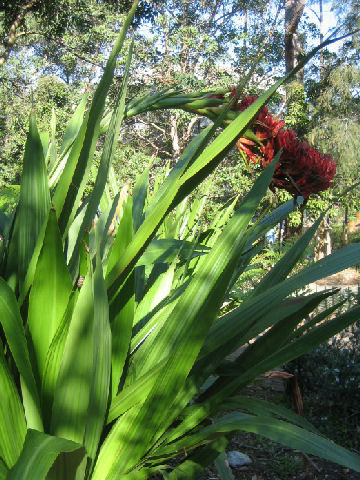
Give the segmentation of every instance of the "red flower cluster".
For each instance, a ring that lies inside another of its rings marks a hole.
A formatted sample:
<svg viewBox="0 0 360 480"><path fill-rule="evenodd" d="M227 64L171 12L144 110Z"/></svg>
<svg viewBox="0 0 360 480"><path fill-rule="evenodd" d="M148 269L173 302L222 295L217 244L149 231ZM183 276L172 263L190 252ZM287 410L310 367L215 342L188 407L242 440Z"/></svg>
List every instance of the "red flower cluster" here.
<svg viewBox="0 0 360 480"><path fill-rule="evenodd" d="M264 168L271 162L278 151L282 148L282 153L273 178L271 186L283 189L296 196L300 195L307 199L313 193L328 189L332 185L332 181L336 172L336 164L330 155L324 155L306 143L299 140L293 130L284 129L284 121L275 119L268 111L268 107L264 107L260 112L253 125L252 130L261 142L261 146L249 138L240 138L236 145L242 151L246 154L248 159L259 163ZM255 101L257 97L244 97L234 102L232 110L243 111ZM233 96L236 91L232 91Z"/></svg>

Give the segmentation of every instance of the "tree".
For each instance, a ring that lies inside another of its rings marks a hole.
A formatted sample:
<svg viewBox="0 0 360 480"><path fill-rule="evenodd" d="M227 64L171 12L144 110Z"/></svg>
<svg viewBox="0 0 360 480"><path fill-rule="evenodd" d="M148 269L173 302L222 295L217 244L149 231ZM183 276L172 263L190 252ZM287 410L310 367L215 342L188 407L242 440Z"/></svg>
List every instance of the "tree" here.
<svg viewBox="0 0 360 480"><path fill-rule="evenodd" d="M2 38L3 49L0 55L0 67L3 65L20 39L25 36L35 36L35 40L31 41L33 46L41 42L41 36L52 38L61 43L62 36L70 30L76 29L89 30L94 23L94 5L103 10L108 10L118 13L126 13L132 5L132 0L105 0L101 2L94 0L89 2L82 0L14 0L10 2L4 0L0 0L0 13L1 23L0 30ZM137 13L135 20L136 25L143 19L150 19L153 15L153 9L147 2L143 2Z"/></svg>
<svg viewBox="0 0 360 480"><path fill-rule="evenodd" d="M302 42L299 35L298 30L299 23L305 7L305 0L285 0L285 34L284 38L285 50L285 59L286 73L288 73L298 64L298 58L303 52ZM303 79L303 74L301 70L297 75L298 82Z"/></svg>
<svg viewBox="0 0 360 480"><path fill-rule="evenodd" d="M62 133L68 117L80 100L80 94L91 87L90 83L99 74L116 32L107 25L121 25L123 13L127 8L129 1L110 1L100 2L96 0L85 1L71 0L62 0L50 1L37 0L26 3L21 1L9 2L0 1L0 36L3 40L3 50L0 49L0 99L1 105L0 136L3 148L0 153L1 174L0 183L19 183L20 161L26 135L28 113L34 108L38 116L40 129L48 132L52 109L55 109L58 116L57 128L59 137ZM147 4L138 13L137 22L154 14ZM22 113L13 117L14 111Z"/></svg>

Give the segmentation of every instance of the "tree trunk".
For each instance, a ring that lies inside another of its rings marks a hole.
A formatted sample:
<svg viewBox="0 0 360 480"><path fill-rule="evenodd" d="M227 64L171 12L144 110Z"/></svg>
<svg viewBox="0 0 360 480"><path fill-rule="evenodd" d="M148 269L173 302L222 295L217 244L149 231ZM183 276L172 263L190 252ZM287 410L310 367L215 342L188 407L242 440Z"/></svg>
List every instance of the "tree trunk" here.
<svg viewBox="0 0 360 480"><path fill-rule="evenodd" d="M180 154L181 150L178 133L178 122L177 117L175 114L171 114L170 117L170 134L172 146L172 150L174 161L175 159L176 161Z"/></svg>
<svg viewBox="0 0 360 480"><path fill-rule="evenodd" d="M323 0L319 0L319 11L320 9L319 16L319 20L320 40L320 44L323 43L324 37L323 30L324 32L323 15ZM324 60L323 49L321 49L319 54L320 56L320 66L319 71L320 77L320 81L322 80L323 72Z"/></svg>
<svg viewBox="0 0 360 480"><path fill-rule="evenodd" d="M289 73L297 64L297 56L302 53L302 45L297 31L299 22L304 10L305 4L305 0L285 0L285 55L286 73ZM296 75L298 82L303 82L303 70Z"/></svg>
<svg viewBox="0 0 360 480"><path fill-rule="evenodd" d="M348 206L345 207L344 222L343 228L344 234L344 242L346 246L348 243Z"/></svg>
<svg viewBox="0 0 360 480"><path fill-rule="evenodd" d="M332 254L332 248L330 231L331 229L329 223L329 218L324 218L319 227L317 231L316 240L316 244L314 250L314 258L316 262L328 255Z"/></svg>
<svg viewBox="0 0 360 480"><path fill-rule="evenodd" d="M248 26L248 11L245 5L244 10L244 56L247 63L247 44Z"/></svg>

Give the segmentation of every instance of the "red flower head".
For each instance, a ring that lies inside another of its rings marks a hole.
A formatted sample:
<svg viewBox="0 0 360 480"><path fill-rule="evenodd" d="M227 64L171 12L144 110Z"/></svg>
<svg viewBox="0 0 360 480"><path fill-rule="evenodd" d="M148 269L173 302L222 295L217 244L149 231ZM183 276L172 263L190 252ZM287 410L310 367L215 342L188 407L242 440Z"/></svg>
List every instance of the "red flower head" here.
<svg viewBox="0 0 360 480"><path fill-rule="evenodd" d="M278 120L269 113L267 107L265 106L258 115L252 129L253 131L260 141L268 140L275 137L284 126L285 122L282 120ZM260 148L255 142L244 138L240 138L236 145L237 145L238 149L244 151L248 157L250 159L255 162L260 161L261 163L263 149L266 148L264 145ZM243 98L233 106L233 110L243 111L255 101L258 97L254 96L252 97L248 96ZM268 154L270 154L271 148L271 144L268 149ZM235 95L235 90L233 90L231 95Z"/></svg>
<svg viewBox="0 0 360 480"><path fill-rule="evenodd" d="M289 129L284 129L284 121L275 119L268 111L267 107L263 107L251 129L262 143L261 147L251 139L240 138L236 146L247 155L248 159L259 163L264 168L271 162L278 151L282 148L282 153L273 178L271 186L284 189L296 196L301 195L307 198L313 193L328 189L331 185L336 172L336 165L331 156L322 154L314 148L309 146L306 142L301 142L294 131ZM240 102L236 102L236 110L243 111L255 101L257 97L243 97Z"/></svg>
<svg viewBox="0 0 360 480"><path fill-rule="evenodd" d="M336 165L331 156L322 154L314 148L309 146L306 142L301 142L294 131L289 129L284 129L285 121L277 119L269 113L266 105L258 114L251 128L260 142L255 142L252 138L241 137L236 144L239 150L245 153L248 159L254 162L259 162L263 169L271 162L278 151L282 151L271 185L272 188L281 188L296 196L301 195L308 199L310 194L328 189L331 185L336 172ZM258 98L254 96L244 96L240 94L233 103L231 110L240 112L245 110ZM230 89L231 96L235 97L237 89ZM215 98L224 99L224 95L211 95Z"/></svg>
<svg viewBox="0 0 360 480"><path fill-rule="evenodd" d="M307 198L313 193L328 189L331 185L336 172L336 164L330 155L325 155L321 153L314 148L309 146L306 142L300 142L294 131L288 129L279 131L278 135L266 144L262 149L264 155L261 164L264 168L273 159L274 153L282 149L282 153L273 178L272 185L274 187L281 188L296 196L301 195Z"/></svg>

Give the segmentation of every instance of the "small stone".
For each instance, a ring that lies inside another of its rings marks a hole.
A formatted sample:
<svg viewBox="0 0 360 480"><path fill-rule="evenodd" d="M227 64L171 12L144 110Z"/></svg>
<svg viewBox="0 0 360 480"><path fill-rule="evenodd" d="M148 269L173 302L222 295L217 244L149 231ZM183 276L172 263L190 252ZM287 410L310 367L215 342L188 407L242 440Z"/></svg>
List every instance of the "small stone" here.
<svg viewBox="0 0 360 480"><path fill-rule="evenodd" d="M229 464L232 467L238 467L251 464L252 460L246 455L240 452L236 451L229 451L228 453L227 451L227 456Z"/></svg>

